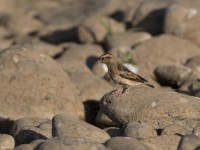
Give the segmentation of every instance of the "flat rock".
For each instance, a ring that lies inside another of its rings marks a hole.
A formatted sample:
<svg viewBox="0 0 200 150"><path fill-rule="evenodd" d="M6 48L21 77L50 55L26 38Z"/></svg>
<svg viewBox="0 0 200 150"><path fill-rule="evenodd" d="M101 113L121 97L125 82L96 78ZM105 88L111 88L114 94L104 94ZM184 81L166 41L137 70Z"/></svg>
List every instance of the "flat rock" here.
<svg viewBox="0 0 200 150"><path fill-rule="evenodd" d="M45 140L51 137L52 125L50 120L34 117L30 118L23 118L19 119L16 121L11 129L11 134L15 137L16 143L17 145L30 143L31 142L37 139L43 139Z"/></svg>
<svg viewBox="0 0 200 150"><path fill-rule="evenodd" d="M113 91L103 96L100 102L101 110L112 120L116 123L121 126L134 121L145 122L150 125L157 129L161 129L170 124L175 123L179 124L185 128L190 131L197 125L199 118L199 109L200 103L199 98L194 97L181 94L174 92L164 92L157 89L150 88L146 86L137 86L129 89L129 94L123 94L117 93Z"/></svg>
<svg viewBox="0 0 200 150"><path fill-rule="evenodd" d="M155 73L154 71L157 81L162 85L176 87L180 86L182 84L186 81L189 80L190 75L192 74L192 70L191 68L180 65L166 65L164 66L159 66L155 69Z"/></svg>
<svg viewBox="0 0 200 150"><path fill-rule="evenodd" d="M159 136L151 138L141 140L142 143L150 149L155 150L177 150L181 137L174 135L161 135L163 136Z"/></svg>
<svg viewBox="0 0 200 150"><path fill-rule="evenodd" d="M200 147L199 146L200 142L200 138L194 135L186 135L183 137L182 138L179 145L179 150L198 150Z"/></svg>
<svg viewBox="0 0 200 150"><path fill-rule="evenodd" d="M14 149L15 143L15 141L13 137L9 135L5 134L0 134L0 150L3 150Z"/></svg>
<svg viewBox="0 0 200 150"><path fill-rule="evenodd" d="M18 45L3 50L0 54L0 80L1 84L0 87L2 90L2 94L0 98L0 105L1 117L5 118L16 119L26 117L35 116L37 117L42 116L45 118L51 118L58 113L67 112L72 115L77 116L84 118L83 104L79 102L75 90L74 86L70 80L68 76L58 64L48 56L44 54L37 52L27 45Z"/></svg>
<svg viewBox="0 0 200 150"><path fill-rule="evenodd" d="M106 132L100 129L85 122L73 117L65 115L56 115L53 119L52 136L55 137L57 136L62 138L63 137L70 137L79 138L83 138L96 142L102 143L109 139L110 137Z"/></svg>
<svg viewBox="0 0 200 150"><path fill-rule="evenodd" d="M141 142L134 138L124 137L115 137L110 139L106 142L106 146L109 148L116 150L123 150L121 149L126 150L147 150L146 146L144 146Z"/></svg>
<svg viewBox="0 0 200 150"><path fill-rule="evenodd" d="M122 134L127 137L135 138L137 139L141 139L146 138L153 137L157 136L157 132L156 131L152 126L147 124L148 123L142 122L131 122L127 124L126 127L124 127Z"/></svg>
<svg viewBox="0 0 200 150"><path fill-rule="evenodd" d="M171 35L167 35L163 34L163 35L156 37L153 38L147 41L142 43L135 48L132 52L133 59L134 59L138 67L142 72L146 72L151 74L152 77L153 73L153 72L156 67L162 65L175 65L173 64L179 65L185 63L188 58L195 56L200 54L200 50L196 45L189 41Z"/></svg>
<svg viewBox="0 0 200 150"><path fill-rule="evenodd" d="M54 138L48 140L40 145L37 150L47 150L51 149L56 150L86 150L90 149L101 150L106 150L107 148L103 145L99 143L88 142L87 140L80 138L72 138L68 137L64 138L56 138L58 137Z"/></svg>

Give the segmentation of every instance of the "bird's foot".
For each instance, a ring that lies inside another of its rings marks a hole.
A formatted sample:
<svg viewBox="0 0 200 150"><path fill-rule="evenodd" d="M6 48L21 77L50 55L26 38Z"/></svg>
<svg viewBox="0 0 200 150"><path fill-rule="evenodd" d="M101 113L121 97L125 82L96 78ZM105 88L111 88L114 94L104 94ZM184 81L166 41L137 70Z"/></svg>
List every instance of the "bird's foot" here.
<svg viewBox="0 0 200 150"><path fill-rule="evenodd" d="M128 94L129 92L130 87L128 86L124 86L122 87L123 89L122 94Z"/></svg>
<svg viewBox="0 0 200 150"><path fill-rule="evenodd" d="M121 94L122 93L124 89L121 87L120 89L119 87L116 91L117 94Z"/></svg>
<svg viewBox="0 0 200 150"><path fill-rule="evenodd" d="M124 94L128 94L129 92L130 87L128 86L122 86L122 87L117 89L116 91L115 89L116 94L120 94L118 95Z"/></svg>

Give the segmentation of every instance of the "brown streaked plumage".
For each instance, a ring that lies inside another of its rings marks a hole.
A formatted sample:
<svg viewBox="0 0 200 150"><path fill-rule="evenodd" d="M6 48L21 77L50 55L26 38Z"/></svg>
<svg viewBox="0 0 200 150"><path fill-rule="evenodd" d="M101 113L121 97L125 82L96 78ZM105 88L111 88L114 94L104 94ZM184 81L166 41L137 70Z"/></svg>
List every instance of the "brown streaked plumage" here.
<svg viewBox="0 0 200 150"><path fill-rule="evenodd" d="M154 86L148 83L149 82L140 76L132 72L122 64L120 62L116 57L110 54L106 53L99 57L99 61L106 64L108 68L108 72L112 80L117 83L124 86L134 86L140 84L144 84L153 88L154 88Z"/></svg>

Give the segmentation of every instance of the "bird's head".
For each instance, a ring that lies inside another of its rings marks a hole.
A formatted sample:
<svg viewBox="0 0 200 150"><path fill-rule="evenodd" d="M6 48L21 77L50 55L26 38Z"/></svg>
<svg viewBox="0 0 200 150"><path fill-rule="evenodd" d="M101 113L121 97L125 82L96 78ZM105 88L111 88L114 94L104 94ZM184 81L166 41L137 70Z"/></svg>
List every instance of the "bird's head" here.
<svg viewBox="0 0 200 150"><path fill-rule="evenodd" d="M118 62L116 57L108 53L104 54L103 55L99 57L99 61L102 63L109 64L113 63Z"/></svg>

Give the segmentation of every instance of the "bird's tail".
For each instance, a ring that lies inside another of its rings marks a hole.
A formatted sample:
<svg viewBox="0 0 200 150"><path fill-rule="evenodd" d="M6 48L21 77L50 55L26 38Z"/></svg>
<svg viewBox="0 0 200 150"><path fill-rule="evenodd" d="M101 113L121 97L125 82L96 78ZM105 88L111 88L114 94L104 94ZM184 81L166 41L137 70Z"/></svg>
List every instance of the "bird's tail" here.
<svg viewBox="0 0 200 150"><path fill-rule="evenodd" d="M146 85L152 88L156 88L154 86L148 83L145 83Z"/></svg>

